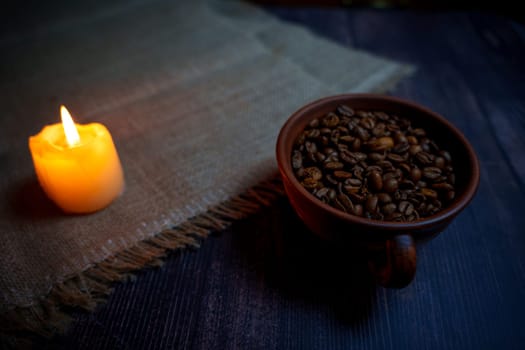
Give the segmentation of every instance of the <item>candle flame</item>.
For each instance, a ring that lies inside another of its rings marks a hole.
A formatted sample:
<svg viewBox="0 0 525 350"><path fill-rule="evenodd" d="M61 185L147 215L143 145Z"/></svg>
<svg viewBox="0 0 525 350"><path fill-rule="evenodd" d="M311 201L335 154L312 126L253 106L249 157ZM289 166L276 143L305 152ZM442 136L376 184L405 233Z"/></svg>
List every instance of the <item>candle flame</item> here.
<svg viewBox="0 0 525 350"><path fill-rule="evenodd" d="M64 105L61 105L60 110L62 123L68 145L72 147L80 143L80 138L76 127L74 123L70 114Z"/></svg>

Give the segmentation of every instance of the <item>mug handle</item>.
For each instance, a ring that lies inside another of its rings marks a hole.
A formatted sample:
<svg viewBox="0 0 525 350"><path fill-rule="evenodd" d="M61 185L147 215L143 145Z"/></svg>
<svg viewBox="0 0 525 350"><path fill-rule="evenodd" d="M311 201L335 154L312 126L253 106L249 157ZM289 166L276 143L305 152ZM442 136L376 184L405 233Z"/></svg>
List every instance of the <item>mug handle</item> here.
<svg viewBox="0 0 525 350"><path fill-rule="evenodd" d="M400 234L391 239L387 240L383 248L370 255L369 262L369 267L371 271L375 276L379 284L385 287L396 288L402 288L408 285L414 278L416 270L416 265L417 261L415 244L411 234Z"/></svg>

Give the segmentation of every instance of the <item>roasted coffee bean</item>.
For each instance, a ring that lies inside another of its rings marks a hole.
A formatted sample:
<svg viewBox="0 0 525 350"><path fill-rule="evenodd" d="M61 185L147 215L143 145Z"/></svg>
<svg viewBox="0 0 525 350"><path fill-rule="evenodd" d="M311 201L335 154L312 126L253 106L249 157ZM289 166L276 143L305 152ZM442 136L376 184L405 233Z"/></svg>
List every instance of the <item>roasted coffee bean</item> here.
<svg viewBox="0 0 525 350"><path fill-rule="evenodd" d="M358 126L355 127L355 132L356 134L361 140L366 141L370 138L370 135L368 131L364 128L358 125Z"/></svg>
<svg viewBox="0 0 525 350"><path fill-rule="evenodd" d="M362 203L366 200L366 196L357 192L352 192L348 194L351 199L354 203Z"/></svg>
<svg viewBox="0 0 525 350"><path fill-rule="evenodd" d="M326 187L320 189L315 192L315 196L321 199L322 199L327 196L327 195L330 190L330 188Z"/></svg>
<svg viewBox="0 0 525 350"><path fill-rule="evenodd" d="M426 134L425 130L421 128L417 128L412 130L412 134L417 137L424 137Z"/></svg>
<svg viewBox="0 0 525 350"><path fill-rule="evenodd" d="M382 174L383 170L380 166L376 165L372 165L367 167L366 168L365 170L367 175L374 171Z"/></svg>
<svg viewBox="0 0 525 350"><path fill-rule="evenodd" d="M379 137L383 136L385 134L386 126L384 123L379 123L375 125L375 126L371 131L374 136Z"/></svg>
<svg viewBox="0 0 525 350"><path fill-rule="evenodd" d="M387 203L389 204L385 204L382 208L382 211L385 216L388 216L395 212L397 209L397 207L395 203Z"/></svg>
<svg viewBox="0 0 525 350"><path fill-rule="evenodd" d="M316 118L311 121L310 120L309 127L312 128L317 128L319 125L319 119Z"/></svg>
<svg viewBox="0 0 525 350"><path fill-rule="evenodd" d="M392 149L392 152L394 152L398 154L401 154L407 152L410 147L410 145L406 142L402 142L404 143L399 143L395 145Z"/></svg>
<svg viewBox="0 0 525 350"><path fill-rule="evenodd" d="M423 177L428 178L426 179L434 180L439 179L437 178L441 176L441 169L436 167L424 167L422 173Z"/></svg>
<svg viewBox="0 0 525 350"><path fill-rule="evenodd" d="M326 175L325 179L330 183L333 185L338 185L340 183L337 178L336 179L333 175L329 174L327 175Z"/></svg>
<svg viewBox="0 0 525 350"><path fill-rule="evenodd" d="M317 151L317 146L314 142L306 141L305 144L306 151L311 154L315 154Z"/></svg>
<svg viewBox="0 0 525 350"><path fill-rule="evenodd" d="M408 150L409 154L413 156L423 151L423 150L419 144L414 144L410 146Z"/></svg>
<svg viewBox="0 0 525 350"><path fill-rule="evenodd" d="M344 179L342 180L352 177L352 173L345 171L339 170L335 170L333 174L335 178L340 179Z"/></svg>
<svg viewBox="0 0 525 350"><path fill-rule="evenodd" d="M384 172L390 171L394 170L393 164L389 161L385 160L383 161L378 161L376 164L382 168Z"/></svg>
<svg viewBox="0 0 525 350"><path fill-rule="evenodd" d="M409 164L405 163L401 163L398 165L401 170L402 170L404 174L410 174L411 170L411 168Z"/></svg>
<svg viewBox="0 0 525 350"><path fill-rule="evenodd" d="M381 193L377 193L379 194L377 195L380 202L384 204L392 202L392 199L390 195L386 193L382 192Z"/></svg>
<svg viewBox="0 0 525 350"><path fill-rule="evenodd" d="M396 191L398 187L398 181L394 178L390 178L383 182L383 190L388 193L392 193Z"/></svg>
<svg viewBox="0 0 525 350"><path fill-rule="evenodd" d="M363 214L363 206L361 204L358 204L354 205L354 207L353 214L357 216L362 216Z"/></svg>
<svg viewBox="0 0 525 350"><path fill-rule="evenodd" d="M370 153L368 156L369 159L375 162L380 161L385 159L386 155L384 153L380 153L372 152L374 153Z"/></svg>
<svg viewBox="0 0 525 350"><path fill-rule="evenodd" d="M430 198L435 199L439 196L438 195L436 191L429 188L423 188L422 187L421 192L424 196Z"/></svg>
<svg viewBox="0 0 525 350"><path fill-rule="evenodd" d="M418 143L418 141L416 137L412 135L408 135L410 136L407 136L407 140L410 145L417 145Z"/></svg>
<svg viewBox="0 0 525 350"><path fill-rule="evenodd" d="M342 194L337 195L337 198L342 205L346 208L346 211L351 212L353 212L354 208L354 206L352 202L349 197L345 194L341 193Z"/></svg>
<svg viewBox="0 0 525 350"><path fill-rule="evenodd" d="M405 215L409 216L410 215L414 212L414 208L413 204L408 201L404 200L400 202L398 207L399 211Z"/></svg>
<svg viewBox="0 0 525 350"><path fill-rule="evenodd" d="M327 162L325 163L324 164L324 168L330 170L337 170L342 169L344 168L344 164L340 162Z"/></svg>
<svg viewBox="0 0 525 350"><path fill-rule="evenodd" d="M449 152L444 150L442 150L438 153L447 161L445 162L450 163L452 160L451 156Z"/></svg>
<svg viewBox="0 0 525 350"><path fill-rule="evenodd" d="M321 124L325 127L329 128L333 128L337 126L339 123L339 117L334 113L329 113L321 120Z"/></svg>
<svg viewBox="0 0 525 350"><path fill-rule="evenodd" d="M442 183L433 183L431 187L436 190L441 191L451 191L455 188L450 184L445 182L440 182Z"/></svg>
<svg viewBox="0 0 525 350"><path fill-rule="evenodd" d="M315 139L319 138L321 134L320 130L318 129L312 129L306 132L306 138Z"/></svg>
<svg viewBox="0 0 525 350"><path fill-rule="evenodd" d="M371 171L368 176L368 184L371 189L375 192L380 192L383 187L383 181L380 172L376 171Z"/></svg>
<svg viewBox="0 0 525 350"><path fill-rule="evenodd" d="M394 153L389 153L387 157L390 161L398 163L405 161L405 158L399 155Z"/></svg>
<svg viewBox="0 0 525 350"><path fill-rule="evenodd" d="M359 124L366 129L370 130L374 128L375 127L375 123L373 119L369 117L366 117L361 119Z"/></svg>
<svg viewBox="0 0 525 350"><path fill-rule="evenodd" d="M355 151L359 151L361 147L361 139L357 138L352 142L352 150Z"/></svg>
<svg viewBox="0 0 525 350"><path fill-rule="evenodd" d="M348 106L346 105L341 105L337 107L337 112L342 116L352 117L354 114L354 110Z"/></svg>
<svg viewBox="0 0 525 350"><path fill-rule="evenodd" d="M392 138L388 136L384 136L370 141L366 143L366 148L371 151L374 152L382 151L387 150L393 147L394 146L394 142Z"/></svg>
<svg viewBox="0 0 525 350"><path fill-rule="evenodd" d="M354 178L349 178L344 181L345 186L346 185L355 186L361 186L362 182L360 179Z"/></svg>
<svg viewBox="0 0 525 350"><path fill-rule="evenodd" d="M383 121L387 121L390 118L388 114L384 112L378 111L377 111L373 113L373 114L376 118Z"/></svg>
<svg viewBox="0 0 525 350"><path fill-rule="evenodd" d="M434 165L439 168L442 169L446 166L446 161L444 157L440 156L437 156L434 161Z"/></svg>
<svg viewBox="0 0 525 350"><path fill-rule="evenodd" d="M410 178L414 181L416 182L420 180L422 176L422 173L420 169L418 168L412 168L410 171Z"/></svg>
<svg viewBox="0 0 525 350"><path fill-rule="evenodd" d="M411 189L415 188L415 185L413 181L406 179L405 179L399 182L399 188L402 189L406 190L407 189Z"/></svg>
<svg viewBox="0 0 525 350"><path fill-rule="evenodd" d="M309 167L304 169L305 177L309 177L317 181L321 179L323 174L322 173L320 169L316 167Z"/></svg>
<svg viewBox="0 0 525 350"><path fill-rule="evenodd" d="M301 183L305 188L309 189L313 189L318 187L319 186L319 182L316 180L312 178L308 177L309 178L305 178Z"/></svg>
<svg viewBox="0 0 525 350"><path fill-rule="evenodd" d="M352 143L356 138L354 136L348 135L342 135L344 136L340 136L339 139L340 142L348 143Z"/></svg>
<svg viewBox="0 0 525 350"><path fill-rule="evenodd" d="M390 179L398 179L398 173L397 175L395 171L390 171L392 172L385 173L382 177L383 181L386 181Z"/></svg>
<svg viewBox="0 0 525 350"><path fill-rule="evenodd" d="M375 195L369 195L366 200L365 205L366 210L371 213L372 213L376 212L378 203L378 197Z"/></svg>
<svg viewBox="0 0 525 350"><path fill-rule="evenodd" d="M292 157L292 166L294 169L298 169L302 167L303 162L303 158L301 152L297 150L295 150Z"/></svg>
<svg viewBox="0 0 525 350"><path fill-rule="evenodd" d="M434 157L430 154L427 152L423 151L416 153L415 158L418 160L420 164L425 165L429 165L433 163Z"/></svg>
<svg viewBox="0 0 525 350"><path fill-rule="evenodd" d="M410 120L401 115L390 114L380 111L361 110L355 111L348 105L340 105L333 111L311 121L296 139L292 150L291 163L293 170L303 186L321 201L353 215L363 216L373 220L412 221L433 215L454 200L456 191L455 185L456 177L450 153L439 146L424 129L412 126Z"/></svg>

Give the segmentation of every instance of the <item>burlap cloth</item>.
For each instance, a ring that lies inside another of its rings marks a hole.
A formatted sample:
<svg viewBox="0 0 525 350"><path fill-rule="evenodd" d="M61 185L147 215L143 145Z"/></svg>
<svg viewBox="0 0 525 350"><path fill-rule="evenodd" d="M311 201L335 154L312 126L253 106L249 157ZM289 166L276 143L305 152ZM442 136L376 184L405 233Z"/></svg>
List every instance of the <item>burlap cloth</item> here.
<svg viewBox="0 0 525 350"><path fill-rule="evenodd" d="M254 6L237 2L183 1L139 1L99 7L58 21L34 31L4 35L1 39L0 122L0 192L3 198L0 215L0 313L4 331L24 329L50 334L61 327L64 305L91 308L108 292L111 282L121 279L130 271L153 264L166 250L195 245L212 230L220 228L268 203L281 191L279 183L271 180L276 177L275 142L280 128L290 114L308 101L331 94L353 91L383 91L409 72L410 67L337 45L296 26L282 22ZM97 121L106 125L112 134L124 168L126 181L126 192L107 209L91 215L66 217L47 200L37 184L28 148L28 136L35 134L46 124L59 122L58 105L64 103L79 123Z"/></svg>

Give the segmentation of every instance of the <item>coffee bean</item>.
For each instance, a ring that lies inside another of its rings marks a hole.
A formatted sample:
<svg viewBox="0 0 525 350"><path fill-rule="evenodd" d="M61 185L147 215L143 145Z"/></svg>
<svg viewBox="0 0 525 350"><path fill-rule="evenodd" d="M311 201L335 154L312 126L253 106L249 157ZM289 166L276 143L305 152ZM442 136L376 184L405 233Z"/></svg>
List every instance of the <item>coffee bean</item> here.
<svg viewBox="0 0 525 350"><path fill-rule="evenodd" d="M392 149L392 153L393 152L400 154L407 152L409 150L410 146L407 142L402 142L404 143L399 143L395 145Z"/></svg>
<svg viewBox="0 0 525 350"><path fill-rule="evenodd" d="M306 135L306 138L312 139L316 139L320 137L321 133L319 129L312 129L308 131L307 131L305 135Z"/></svg>
<svg viewBox="0 0 525 350"><path fill-rule="evenodd" d="M381 137L370 141L366 143L366 145L367 149L373 152L388 150L394 146L394 142L392 138L388 136L384 136L386 137Z"/></svg>
<svg viewBox="0 0 525 350"><path fill-rule="evenodd" d="M304 169L305 177L308 177L313 179L317 181L321 179L323 174L322 173L320 169L316 167L309 167Z"/></svg>
<svg viewBox="0 0 525 350"><path fill-rule="evenodd" d="M440 191L451 191L455 188L450 184L445 182L439 182L441 183L436 183L431 186L434 189Z"/></svg>
<svg viewBox="0 0 525 350"><path fill-rule="evenodd" d="M354 136L348 135L342 135L344 136L340 136L339 141L346 143L350 143L353 142L356 138Z"/></svg>
<svg viewBox="0 0 525 350"><path fill-rule="evenodd" d="M305 178L301 183L305 188L309 189L313 189L318 187L319 185L318 181L312 178L308 177L309 178Z"/></svg>
<svg viewBox="0 0 525 350"><path fill-rule="evenodd" d="M416 182L420 180L422 176L422 173L420 169L418 168L412 168L410 171L410 177L413 181L417 181Z"/></svg>
<svg viewBox="0 0 525 350"><path fill-rule="evenodd" d="M384 160L386 156L384 153L380 153L372 152L374 153L370 153L368 156L369 159L375 162Z"/></svg>
<svg viewBox="0 0 525 350"><path fill-rule="evenodd" d="M352 202L348 196L342 193L338 195L337 194L337 198L342 205L346 208L346 211L351 212L353 212L354 208L354 206Z"/></svg>
<svg viewBox="0 0 525 350"><path fill-rule="evenodd" d="M378 123L372 130L372 134L377 137L380 137L384 135L385 134L386 126L384 123Z"/></svg>
<svg viewBox="0 0 525 350"><path fill-rule="evenodd" d="M336 127L339 123L339 117L334 113L329 113L321 120L322 125L328 128L332 128Z"/></svg>
<svg viewBox="0 0 525 350"><path fill-rule="evenodd" d="M311 120L295 141L292 152L291 161L293 170L303 186L321 201L350 214L361 216L374 220L412 221L435 214L441 210L455 198L455 187L456 177L450 153L446 150L442 150L426 131L433 131L411 126L410 120L401 115L388 114L382 111L354 110L349 106L341 105L331 112Z"/></svg>
<svg viewBox="0 0 525 350"><path fill-rule="evenodd" d="M451 156L449 152L444 150L442 150L438 153L447 161L445 162L450 163L452 160Z"/></svg>
<svg viewBox="0 0 525 350"><path fill-rule="evenodd" d="M310 120L309 127L312 128L317 128L319 125L319 119L316 118L311 121Z"/></svg>
<svg viewBox="0 0 525 350"><path fill-rule="evenodd" d="M325 169L331 170L335 170L342 169L344 168L344 164L340 162L328 162L324 164Z"/></svg>
<svg viewBox="0 0 525 350"><path fill-rule="evenodd" d="M435 180L439 177L441 176L441 169L437 167L424 167L422 173L423 177L424 177L431 180Z"/></svg>
<svg viewBox="0 0 525 350"><path fill-rule="evenodd" d="M377 195L380 202L384 204L392 202L392 199L390 195L386 193L382 192L381 193L377 193L379 194Z"/></svg>
<svg viewBox="0 0 525 350"><path fill-rule="evenodd" d="M361 204L358 204L354 205L354 207L353 214L357 216L362 216L363 214L363 206Z"/></svg>
<svg viewBox="0 0 525 350"><path fill-rule="evenodd" d="M394 162L399 163L405 161L405 158L399 155L394 153L390 153L387 157L389 160Z"/></svg>
<svg viewBox="0 0 525 350"><path fill-rule="evenodd" d="M434 199L438 197L438 196L437 192L431 189L427 188L423 188L422 187L421 192L425 197L433 198Z"/></svg>
<svg viewBox="0 0 525 350"><path fill-rule="evenodd" d="M352 177L352 173L345 171L339 170L337 170L333 172L335 178L340 179L344 179L342 180Z"/></svg>
<svg viewBox="0 0 525 350"><path fill-rule="evenodd" d="M388 216L395 212L397 209L397 207L395 203L388 203L382 207L382 211L385 216Z"/></svg>
<svg viewBox="0 0 525 350"><path fill-rule="evenodd" d="M388 114L384 112L378 111L377 111L373 113L373 114L376 118L383 121L387 121L390 118Z"/></svg>
<svg viewBox="0 0 525 350"><path fill-rule="evenodd" d="M412 134L417 137L424 137L426 134L425 130L421 128L417 128L412 130Z"/></svg>
<svg viewBox="0 0 525 350"><path fill-rule="evenodd" d="M380 192L383 187L383 182L381 174L379 172L374 170L369 173L368 178L368 184L371 189L376 192Z"/></svg>
<svg viewBox="0 0 525 350"><path fill-rule="evenodd" d="M305 144L306 151L311 154L315 154L317 151L317 146L314 142L306 141Z"/></svg>
<svg viewBox="0 0 525 350"><path fill-rule="evenodd" d="M423 151L423 150L419 144L412 144L409 148L408 150L409 154L413 156Z"/></svg>
<svg viewBox="0 0 525 350"><path fill-rule="evenodd" d="M424 165L428 165L432 163L434 159L434 157L430 154L427 152L423 151L416 153L415 158L418 160L420 164Z"/></svg>
<svg viewBox="0 0 525 350"><path fill-rule="evenodd" d="M301 152L297 150L295 150L292 157L292 166L294 169L298 169L302 167L303 159Z"/></svg>
<svg viewBox="0 0 525 350"><path fill-rule="evenodd" d="M442 169L446 166L446 161L444 157L439 156L437 157L436 157L434 161L434 165L439 168Z"/></svg>
<svg viewBox="0 0 525 350"><path fill-rule="evenodd" d="M378 197L375 195L372 195L368 196L365 204L366 210L371 213L372 213L376 212L378 203Z"/></svg>
<svg viewBox="0 0 525 350"><path fill-rule="evenodd" d="M412 135L408 135L410 136L407 136L407 141L409 144L410 145L417 145L418 143L418 141L416 137Z"/></svg>
<svg viewBox="0 0 525 350"><path fill-rule="evenodd" d="M330 183L333 185L338 185L340 183L335 177L330 174L329 174L327 175L326 175L325 179Z"/></svg>
<svg viewBox="0 0 525 350"><path fill-rule="evenodd" d="M388 193L392 193L396 191L398 187L398 181L394 178L390 178L383 182L383 190Z"/></svg>
<svg viewBox="0 0 525 350"><path fill-rule="evenodd" d="M354 114L354 110L348 106L346 105L341 105L337 107L337 112L342 116L352 117Z"/></svg>
<svg viewBox="0 0 525 350"><path fill-rule="evenodd" d="M315 192L316 197L319 197L317 198L322 199L327 196L327 195L330 190L330 188L326 187L324 187Z"/></svg>

